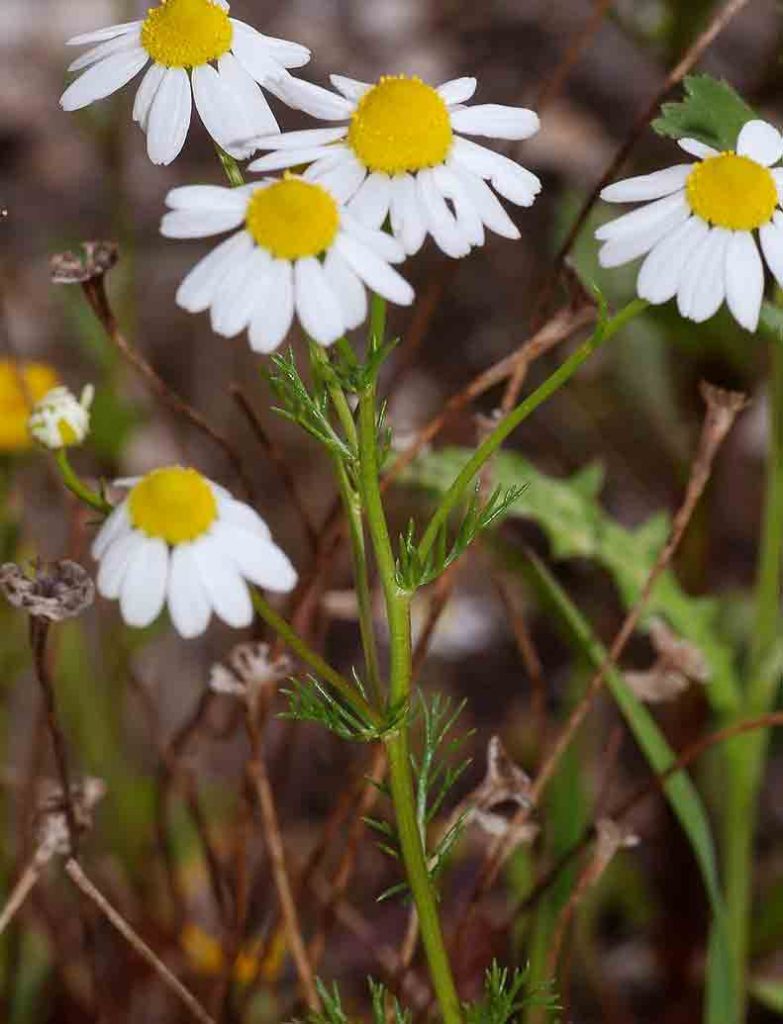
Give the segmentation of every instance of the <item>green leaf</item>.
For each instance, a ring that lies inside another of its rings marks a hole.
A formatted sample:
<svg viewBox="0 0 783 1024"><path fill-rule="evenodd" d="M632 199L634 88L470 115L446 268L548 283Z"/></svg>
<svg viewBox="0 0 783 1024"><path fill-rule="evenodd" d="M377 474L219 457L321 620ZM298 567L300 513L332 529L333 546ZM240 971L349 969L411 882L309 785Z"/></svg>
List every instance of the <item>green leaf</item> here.
<svg viewBox="0 0 783 1024"><path fill-rule="evenodd" d="M756 118L756 114L728 83L705 74L687 76L684 81L685 97L679 102L664 103L661 108L661 116L652 122L652 128L660 135L676 139L685 138L694 138L721 151L734 150L740 130L747 122Z"/></svg>
<svg viewBox="0 0 783 1024"><path fill-rule="evenodd" d="M779 1014L783 1014L783 979L769 979L757 978L750 981L750 991L754 998L768 1009Z"/></svg>
<svg viewBox="0 0 783 1024"><path fill-rule="evenodd" d="M612 575L626 609L635 603L668 533L670 521L665 513L656 515L636 529L623 528L598 503L604 475L598 465L588 466L565 480L545 475L517 452L502 451L492 466L498 487L511 488L527 485L512 506L504 510L504 516L533 520L545 531L555 559L584 558L594 561ZM708 662L711 675L705 694L717 710L728 711L737 708L738 698L732 647L722 634L719 619L720 606L714 599L689 596L683 590L672 571L661 576L650 600L646 620L655 615L664 617L675 632L697 646ZM469 449L447 448L422 456L406 473L404 480L442 494L450 484L456 469L464 463Z"/></svg>
<svg viewBox="0 0 783 1024"><path fill-rule="evenodd" d="M711 1024L736 1024L731 1017L735 1004L733 995L734 979L725 909L720 886L716 855L708 818L699 794L686 772L678 771L664 783L663 788L670 805L689 841L700 870L713 914L713 954L710 958L711 975L708 979L709 994L706 1020ZM604 664L608 653L588 623L543 563L531 555L522 571L560 621L573 645L597 669ZM606 683L619 709L653 771L657 774L665 772L677 758L651 714L632 692L618 670L610 669L606 676Z"/></svg>
<svg viewBox="0 0 783 1024"><path fill-rule="evenodd" d="M769 301L765 301L762 305L760 320L760 329L769 337L778 343L783 345L783 309Z"/></svg>

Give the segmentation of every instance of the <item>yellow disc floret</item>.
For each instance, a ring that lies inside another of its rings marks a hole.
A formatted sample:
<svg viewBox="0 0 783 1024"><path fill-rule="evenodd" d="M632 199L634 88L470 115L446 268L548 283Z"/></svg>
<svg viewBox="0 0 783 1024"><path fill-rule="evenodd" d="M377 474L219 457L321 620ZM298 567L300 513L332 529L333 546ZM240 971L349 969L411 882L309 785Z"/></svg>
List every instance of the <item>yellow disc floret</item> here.
<svg viewBox="0 0 783 1024"><path fill-rule="evenodd" d="M760 227L770 221L778 202L778 194L773 176L767 168L748 157L731 152L725 152L709 158L696 165L687 178L686 187L687 198L693 212L710 224L727 229L749 231Z"/></svg>
<svg viewBox="0 0 783 1024"><path fill-rule="evenodd" d="M288 260L317 256L326 251L334 241L339 227L339 215L336 201L323 187L289 175L282 180L256 190L251 197L246 214L246 227L258 245L277 258Z"/></svg>
<svg viewBox="0 0 783 1024"><path fill-rule="evenodd" d="M155 63L168 67L190 68L203 65L216 60L230 49L233 39L233 29L227 11L211 0L162 0L160 6L149 9L141 30L141 44Z"/></svg>
<svg viewBox="0 0 783 1024"><path fill-rule="evenodd" d="M51 367L42 363L17 364L8 360L0 360L0 452L20 451L29 447L32 443L28 430L28 421L33 405L40 400L53 388L58 384L57 375Z"/></svg>
<svg viewBox="0 0 783 1024"><path fill-rule="evenodd" d="M217 504L213 491L205 479L196 470L180 467L170 467L152 471L133 487L128 499L128 510L133 526L150 537L162 539L171 545L192 541L207 532L217 517Z"/></svg>
<svg viewBox="0 0 783 1024"><path fill-rule="evenodd" d="M415 77L384 77L362 96L352 117L347 140L356 156L368 169L392 175L436 166L444 162L451 148L453 136L448 108L435 89Z"/></svg>

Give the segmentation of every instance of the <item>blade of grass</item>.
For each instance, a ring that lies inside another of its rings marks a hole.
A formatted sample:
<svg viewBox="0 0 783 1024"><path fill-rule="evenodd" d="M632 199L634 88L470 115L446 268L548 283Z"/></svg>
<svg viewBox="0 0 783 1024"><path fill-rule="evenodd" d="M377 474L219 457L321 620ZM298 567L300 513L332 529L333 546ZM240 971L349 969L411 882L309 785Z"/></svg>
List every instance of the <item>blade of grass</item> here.
<svg viewBox="0 0 783 1024"><path fill-rule="evenodd" d="M713 928L704 1017L706 1024L736 1024L733 1015L736 980L732 964L725 908L719 880L716 854L708 818L699 794L686 772L677 772L663 786L670 805L688 839L702 876L713 915ZM521 571L559 621L573 647L598 669L606 660L606 650L587 621L544 564L531 554ZM651 715L627 686L621 673L614 668L607 673L607 685L622 715L654 772L663 773L675 759L674 753Z"/></svg>

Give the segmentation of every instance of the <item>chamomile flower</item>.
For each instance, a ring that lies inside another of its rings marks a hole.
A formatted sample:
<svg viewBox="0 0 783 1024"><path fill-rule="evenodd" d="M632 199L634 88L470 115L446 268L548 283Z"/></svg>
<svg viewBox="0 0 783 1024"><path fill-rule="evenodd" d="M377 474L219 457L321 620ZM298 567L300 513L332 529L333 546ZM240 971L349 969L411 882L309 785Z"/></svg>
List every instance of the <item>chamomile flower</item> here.
<svg viewBox="0 0 783 1024"><path fill-rule="evenodd" d="M273 150L250 165L252 171L270 171L310 163L304 177L329 187L367 227L379 228L389 215L392 231L409 255L416 253L429 233L447 255L460 258L484 241L486 227L512 240L519 237L518 229L490 187L513 204L530 207L541 187L540 179L514 161L468 139L464 135L510 140L526 139L537 132L540 120L532 110L493 104L465 105L477 89L475 78L458 78L435 88L415 77L389 76L370 84L335 75L330 77L336 93L286 75L279 83L285 100L322 120L345 122L337 126L286 133L259 141L259 148Z"/></svg>
<svg viewBox="0 0 783 1024"><path fill-rule="evenodd" d="M366 286L396 304L411 304L415 292L391 265L405 259L402 247L390 234L365 226L342 206L327 185L288 174L282 179L269 179L236 188L213 186L186 186L172 190L166 198L169 209L160 226L164 236L178 238L204 237L239 229L198 263L184 279L175 297L179 306L191 312L210 310L212 327L219 334L230 338L247 329L251 347L257 352L272 352L284 339L296 314L304 330L317 342L327 346L364 321L367 314Z"/></svg>
<svg viewBox="0 0 783 1024"><path fill-rule="evenodd" d="M118 486L130 487L129 493L115 508L99 531L92 548L93 557L100 563L97 579L98 593L109 599L119 599L122 618L133 627L150 626L166 604L174 627L183 637L192 638L204 632L213 613L235 629L250 625L254 614L247 582L274 592L289 592L295 586L298 576L284 552L274 543L267 525L255 511L191 468L176 466L156 469L141 478L118 482Z"/></svg>
<svg viewBox="0 0 783 1024"><path fill-rule="evenodd" d="M79 400L67 387L61 386L55 387L45 394L34 406L28 422L28 427L31 437L41 445L53 451L82 444L88 435L90 427L90 409L94 396L94 387L88 384L84 386Z"/></svg>
<svg viewBox="0 0 783 1024"><path fill-rule="evenodd" d="M233 156L244 160L256 150L252 138L280 130L259 85L278 96L275 80L308 62L311 51L297 43L266 36L244 23L230 17L228 0L161 0L157 6L150 8L145 18L76 36L67 45L95 44L69 66L69 71L84 71L66 90L59 101L66 111L78 110L121 89L150 63L137 92L132 116L146 134L149 157L156 164L170 164L181 151L189 128L193 102L210 136Z"/></svg>
<svg viewBox="0 0 783 1024"><path fill-rule="evenodd" d="M32 441L27 425L32 407L58 384L57 373L46 363L34 362L18 364L9 360L0 359L0 453L18 452L30 447Z"/></svg>
<svg viewBox="0 0 783 1024"><path fill-rule="evenodd" d="M676 297L680 314L701 323L716 313L724 301L740 326L754 332L758 324L764 289L764 259L778 283L783 283L783 167L775 167L783 155L783 137L774 127L758 119L746 123L737 137L736 151L720 152L694 139L681 139L679 145L700 162L676 165L660 171L614 183L603 190L602 198L610 202L648 201L646 205L600 227L595 236L604 243L598 255L602 266L614 267L645 256L636 284L639 296L657 305Z"/></svg>

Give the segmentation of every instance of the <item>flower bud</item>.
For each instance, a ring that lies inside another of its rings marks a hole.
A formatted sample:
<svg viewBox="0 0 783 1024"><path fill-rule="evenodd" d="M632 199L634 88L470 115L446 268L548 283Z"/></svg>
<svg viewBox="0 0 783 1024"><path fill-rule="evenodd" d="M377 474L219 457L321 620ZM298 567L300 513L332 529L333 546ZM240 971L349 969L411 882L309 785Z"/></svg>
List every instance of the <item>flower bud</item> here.
<svg viewBox="0 0 783 1024"><path fill-rule="evenodd" d="M90 426L90 408L94 394L94 387L88 384L83 389L79 401L67 387L59 386L51 390L41 399L34 406L28 422L28 428L31 435L38 443L52 450L56 450L82 444L88 434Z"/></svg>

